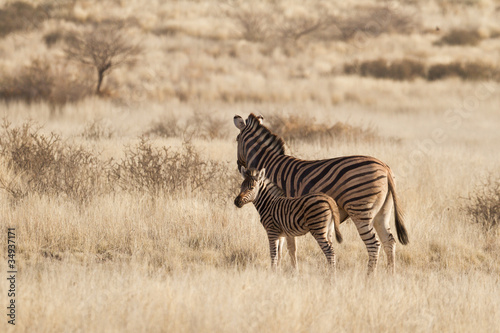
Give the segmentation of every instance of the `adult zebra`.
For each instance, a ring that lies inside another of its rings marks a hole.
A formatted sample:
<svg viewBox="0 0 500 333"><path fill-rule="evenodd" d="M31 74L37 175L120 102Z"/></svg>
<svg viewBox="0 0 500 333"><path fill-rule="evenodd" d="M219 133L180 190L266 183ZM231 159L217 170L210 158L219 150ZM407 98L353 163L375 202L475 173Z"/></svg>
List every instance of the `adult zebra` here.
<svg viewBox="0 0 500 333"><path fill-rule="evenodd" d="M242 117L237 114L234 118L234 124L241 131L237 137L237 162L240 173L243 167L255 169L267 169L266 173L270 180L284 190L286 195L290 197L300 196L309 193L322 192L332 197L336 202L339 208L341 222L350 217L357 229L368 251L368 275L376 269L381 241L387 257L389 271L395 272L395 246L396 242L391 232L389 222L392 208L394 204L395 222L398 239L402 245L408 244L408 237L401 212L398 208L398 204L392 172L386 164L372 157L366 156L347 156L323 160L302 160L285 154L283 139L274 134L262 124L263 117L250 114L245 123ZM287 241L294 241L287 236Z"/></svg>

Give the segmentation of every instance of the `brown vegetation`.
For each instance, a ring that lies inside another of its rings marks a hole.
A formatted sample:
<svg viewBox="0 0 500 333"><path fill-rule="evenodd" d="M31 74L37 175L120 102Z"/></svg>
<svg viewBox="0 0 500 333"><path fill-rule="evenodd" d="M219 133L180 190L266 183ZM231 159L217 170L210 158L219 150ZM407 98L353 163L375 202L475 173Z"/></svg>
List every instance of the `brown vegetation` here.
<svg viewBox="0 0 500 333"><path fill-rule="evenodd" d="M371 141L381 139L375 132L373 128L364 128L347 124L339 121L332 125L317 122L309 117L296 115L275 115L265 119L271 129L277 133L280 137L284 138L286 142L295 144L299 142L305 142L314 143L318 142L322 145L330 145L336 142L342 142L346 141L361 142Z"/></svg>
<svg viewBox="0 0 500 333"><path fill-rule="evenodd" d="M497 68L493 65L481 62L457 62L459 61L446 64L436 64L429 67L427 75L427 79L431 81L443 79L450 77L458 77L464 80L500 80L500 76Z"/></svg>
<svg viewBox="0 0 500 333"><path fill-rule="evenodd" d="M119 189L130 192L148 193L153 198L159 194L186 191L210 191L212 201L226 200L230 195L231 189L235 188L235 175L231 176L227 163L204 160L191 143L187 141L182 145L182 149L176 151L163 147L155 147L147 138L142 137L137 145L125 148L125 157L120 161L98 159L97 154L82 147L63 142L57 134L44 135L39 133L40 129L30 123L26 123L19 127L12 127L8 122L4 122L0 139L0 158L6 165L10 173L0 176L0 187L9 193L15 202L31 194L58 196L63 196L80 203L87 203L96 197ZM91 139L103 138L106 132L97 128L102 126L95 122L83 132Z"/></svg>
<svg viewBox="0 0 500 333"><path fill-rule="evenodd" d="M465 212L470 216L475 223L477 223L483 227L488 231L498 227L500 224L500 176L491 174L487 179L477 186L469 196L468 201L464 207Z"/></svg>
<svg viewBox="0 0 500 333"><path fill-rule="evenodd" d="M357 8L355 15L346 18L336 19L335 22L338 28L341 32L341 39L346 40L350 40L360 34L359 38L364 39L376 37L384 33L388 33L407 34L419 28L420 24L412 16L408 15L399 9L395 10L389 7L383 6L367 7Z"/></svg>
<svg viewBox="0 0 500 333"><path fill-rule="evenodd" d="M409 59L395 60L391 62L384 59L374 59L360 62L356 61L344 64L343 70L345 74L388 79L399 80L412 80L416 78L423 78L432 81L444 79L454 76L466 80L500 80L500 75L496 66L482 62L461 62L457 61L446 64L434 64L427 67L420 61Z"/></svg>
<svg viewBox="0 0 500 333"><path fill-rule="evenodd" d="M266 9L254 6L245 6L241 4L228 10L228 16L232 18L238 27L243 39L253 42L262 42L268 40L275 42L291 40L295 42L305 36L309 36L314 39L325 40L341 40L348 41L354 38L359 33L363 39L376 37L384 33L407 34L417 29L420 25L414 18L400 10L395 10L387 6L364 6L358 7L352 16L337 15L330 12L326 7L319 5L311 7L308 16L304 15L293 17L288 17L277 14L283 12L284 8L277 4L270 8Z"/></svg>
<svg viewBox="0 0 500 333"><path fill-rule="evenodd" d="M0 37L3 37L11 33L24 30L28 31L37 28L47 17L46 7L42 5L36 7L27 2L19 1L12 2L8 2L4 8L0 8Z"/></svg>
<svg viewBox="0 0 500 333"><path fill-rule="evenodd" d="M143 133L148 136L152 135L165 138L174 137L197 138L208 140L219 139L223 139L227 138L229 134L224 126L226 122L224 119L217 117L210 113L206 114L202 114L201 111L196 111L193 115L183 122L180 121L179 117L172 115L162 117L161 119L153 122L148 130Z"/></svg>
<svg viewBox="0 0 500 333"><path fill-rule="evenodd" d="M477 30L457 29L452 29L439 40L434 44L439 46L446 45L453 45L451 46L460 45L468 45L475 46L479 44L483 38L481 36Z"/></svg>
<svg viewBox="0 0 500 333"><path fill-rule="evenodd" d="M0 157L9 171L9 175L0 175L0 186L10 194L13 199L17 201L31 194L55 196L61 195L81 203L87 203L96 195L104 193L109 190L106 177L107 162L100 161L94 154L82 147L68 145L56 134L44 135L39 133L39 129L30 123L26 123L20 127L12 127L8 122L4 121L0 138Z"/></svg>
<svg viewBox="0 0 500 333"><path fill-rule="evenodd" d="M204 160L190 142L184 142L180 151L173 151L165 147L154 147L147 138L142 137L138 144L125 150L125 158L120 162L113 165L111 172L111 180L117 184L122 190L149 193L153 199L160 193L172 193L184 191L192 192L205 191L211 193L210 200L216 201L222 199L226 200L230 195L233 178L229 177L228 166L224 162L208 161Z"/></svg>
<svg viewBox="0 0 500 333"><path fill-rule="evenodd" d="M395 60L391 62L384 59L377 59L375 60L369 60L360 63L356 61L352 63L348 63L344 65L344 73L352 75L353 74L378 78L383 78L397 80L412 80L419 77L426 77L425 67L423 63L417 60L407 59Z"/></svg>
<svg viewBox="0 0 500 333"><path fill-rule="evenodd" d="M0 81L0 99L6 102L15 101L24 101L28 103L38 102L42 101L47 102L53 106L61 106L67 103L79 101L89 94L89 88L86 82L86 78L85 74L78 77L70 77L63 68L59 69L54 68L53 64L46 59L41 59L35 58L30 64L21 68L17 73L4 76Z"/></svg>

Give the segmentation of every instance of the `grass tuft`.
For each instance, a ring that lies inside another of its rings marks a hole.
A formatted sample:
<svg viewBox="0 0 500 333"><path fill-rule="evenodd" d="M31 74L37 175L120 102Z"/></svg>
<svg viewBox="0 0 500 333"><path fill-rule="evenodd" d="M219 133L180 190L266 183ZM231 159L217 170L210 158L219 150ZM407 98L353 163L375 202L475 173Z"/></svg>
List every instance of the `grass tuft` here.
<svg viewBox="0 0 500 333"><path fill-rule="evenodd" d="M464 207L465 212L472 218L474 222L482 226L487 231L497 228L500 224L500 177L491 175L473 190L470 194L467 202Z"/></svg>

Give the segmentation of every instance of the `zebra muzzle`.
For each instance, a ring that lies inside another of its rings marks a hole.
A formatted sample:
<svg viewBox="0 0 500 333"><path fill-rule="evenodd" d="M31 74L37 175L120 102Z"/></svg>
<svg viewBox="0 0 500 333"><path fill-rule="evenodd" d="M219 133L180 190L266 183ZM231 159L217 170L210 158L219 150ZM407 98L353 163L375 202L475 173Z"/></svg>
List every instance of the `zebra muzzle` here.
<svg viewBox="0 0 500 333"><path fill-rule="evenodd" d="M241 208L243 205L244 204L242 199L241 196L237 196L234 201L235 206L239 208Z"/></svg>

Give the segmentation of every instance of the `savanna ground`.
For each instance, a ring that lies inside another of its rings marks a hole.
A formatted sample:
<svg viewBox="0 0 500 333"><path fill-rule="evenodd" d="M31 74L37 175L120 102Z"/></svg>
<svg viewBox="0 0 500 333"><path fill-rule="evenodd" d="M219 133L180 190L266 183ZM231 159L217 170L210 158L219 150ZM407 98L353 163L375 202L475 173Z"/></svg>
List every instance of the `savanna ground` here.
<svg viewBox="0 0 500 333"><path fill-rule="evenodd" d="M15 227L17 247L16 326L8 325L4 314L0 327L6 332L150 332L407 331L499 332L500 320L500 233L498 228L500 193L500 112L499 56L500 46L500 4L496 1L350 1L340 4L318 1L272 1L246 2L188 1L168 2L59 0L51 2L33 1L27 3L0 1L0 108L4 123L0 131L1 266L0 303L5 314L7 303L7 227ZM231 122L235 113L245 117L251 112L264 115L267 126L286 138L288 153L306 160L359 154L375 156L390 165L396 175L397 191L403 205L411 244L397 247L397 272L394 277L384 272L385 258L382 254L376 276L366 278L367 252L351 221L341 225L345 243L334 245L339 263L335 280L327 273L323 254L310 235L298 240L300 273L294 274L286 257L279 274L270 273L267 238L253 206L236 209L232 203L241 179L236 170L236 129ZM96 68L77 59L68 48L105 26L134 48L128 59L108 73L96 95Z"/></svg>

